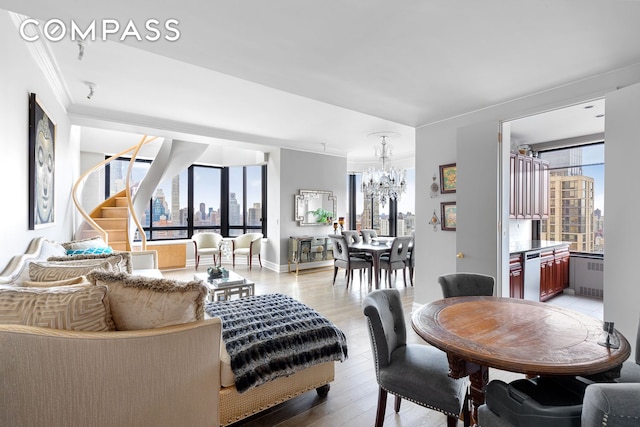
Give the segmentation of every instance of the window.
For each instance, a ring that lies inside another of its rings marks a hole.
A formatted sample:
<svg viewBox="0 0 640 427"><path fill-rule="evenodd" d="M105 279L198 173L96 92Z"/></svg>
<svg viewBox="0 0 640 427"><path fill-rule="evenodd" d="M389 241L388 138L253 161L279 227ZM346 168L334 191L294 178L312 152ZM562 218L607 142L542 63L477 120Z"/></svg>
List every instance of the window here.
<svg viewBox="0 0 640 427"><path fill-rule="evenodd" d="M574 251L592 253L604 253L604 142L592 144L539 152L540 158L549 162L550 176L550 215L549 219L541 221L541 240L566 241L572 242L570 249Z"/></svg>
<svg viewBox="0 0 640 427"><path fill-rule="evenodd" d="M236 236L249 231L258 231L266 235L266 224L263 220L266 204L266 166L229 167L229 168L198 165L193 165L171 179L159 184L155 190L140 220L148 240L177 239L190 238L194 232L213 231L229 236ZM105 197L109 197L124 189L129 159L122 158L112 162L106 167ZM135 188L149 168L150 161L136 160L132 173L132 184ZM135 240L140 240L136 235Z"/></svg>
<svg viewBox="0 0 640 427"><path fill-rule="evenodd" d="M355 206L355 213L348 212L345 221L345 229L359 230L364 229L375 229L379 235L392 235L396 236L411 235L415 228L415 169L407 169L405 178L407 185L406 193L397 201L389 200L383 209L377 199L365 199L361 190L362 174L352 174L347 177L347 185L349 201L348 206ZM349 220L354 220L355 224L350 227ZM349 185L353 181L356 185Z"/></svg>

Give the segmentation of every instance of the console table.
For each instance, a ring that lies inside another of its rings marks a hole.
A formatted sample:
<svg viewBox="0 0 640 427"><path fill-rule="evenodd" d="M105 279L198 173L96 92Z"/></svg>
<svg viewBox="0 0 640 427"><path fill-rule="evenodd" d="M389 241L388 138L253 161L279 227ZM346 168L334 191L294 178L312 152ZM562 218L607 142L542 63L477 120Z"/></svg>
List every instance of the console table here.
<svg viewBox="0 0 640 427"><path fill-rule="evenodd" d="M332 253L333 248L330 239L326 236L306 236L292 236L289 238L288 253L288 271L291 272L291 263L295 264L295 269L297 275L300 263L329 260L333 258Z"/></svg>

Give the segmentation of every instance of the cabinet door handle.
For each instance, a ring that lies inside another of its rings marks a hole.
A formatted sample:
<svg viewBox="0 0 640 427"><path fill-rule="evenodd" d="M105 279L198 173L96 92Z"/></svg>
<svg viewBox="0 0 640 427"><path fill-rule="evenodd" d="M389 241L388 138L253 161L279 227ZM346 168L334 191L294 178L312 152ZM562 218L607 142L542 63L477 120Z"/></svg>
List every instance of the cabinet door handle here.
<svg viewBox="0 0 640 427"><path fill-rule="evenodd" d="M456 255L456 258L460 258L458 259L464 258L464 254L462 252L458 252Z"/></svg>

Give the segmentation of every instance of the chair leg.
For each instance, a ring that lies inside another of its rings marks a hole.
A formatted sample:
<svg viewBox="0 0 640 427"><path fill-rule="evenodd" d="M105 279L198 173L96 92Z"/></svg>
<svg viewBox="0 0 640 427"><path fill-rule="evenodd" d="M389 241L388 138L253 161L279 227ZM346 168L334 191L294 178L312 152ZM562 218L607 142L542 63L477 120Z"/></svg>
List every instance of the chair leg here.
<svg viewBox="0 0 640 427"><path fill-rule="evenodd" d="M215 266L219 265L217 263L216 255L214 253L213 256L214 266Z"/></svg>
<svg viewBox="0 0 640 427"><path fill-rule="evenodd" d="M338 267L334 267L333 285L335 285L335 282L338 270Z"/></svg>
<svg viewBox="0 0 640 427"><path fill-rule="evenodd" d="M409 267L409 273L411 286L414 286L413 279L414 281L414 269L413 267Z"/></svg>
<svg viewBox="0 0 640 427"><path fill-rule="evenodd" d="M394 408L396 413L399 413L402 399L401 398L400 396L396 395L395 399L395 403Z"/></svg>
<svg viewBox="0 0 640 427"><path fill-rule="evenodd" d="M199 255L196 254L196 263L195 268L197 271L199 264L199 259L200 259Z"/></svg>
<svg viewBox="0 0 640 427"><path fill-rule="evenodd" d="M260 268L262 268L261 259L261 257L259 253L258 256Z"/></svg>
<svg viewBox="0 0 640 427"><path fill-rule="evenodd" d="M251 256L249 254L247 257L247 262L250 270L251 270L252 264Z"/></svg>
<svg viewBox="0 0 640 427"><path fill-rule="evenodd" d="M403 280L405 287L407 286L406 273L406 268L407 267L403 268Z"/></svg>
<svg viewBox="0 0 640 427"><path fill-rule="evenodd" d="M386 406L387 396L387 392L380 387L378 397L378 405L376 415L375 427L382 427L384 421Z"/></svg>
<svg viewBox="0 0 640 427"><path fill-rule="evenodd" d="M235 254L236 253L232 254L232 266L235 267Z"/></svg>

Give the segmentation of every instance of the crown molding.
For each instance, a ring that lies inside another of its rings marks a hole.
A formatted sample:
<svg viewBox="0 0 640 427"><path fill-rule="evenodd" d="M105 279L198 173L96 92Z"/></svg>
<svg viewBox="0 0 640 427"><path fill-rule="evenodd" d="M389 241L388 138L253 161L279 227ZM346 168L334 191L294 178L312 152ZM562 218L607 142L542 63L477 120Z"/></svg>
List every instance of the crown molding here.
<svg viewBox="0 0 640 427"><path fill-rule="evenodd" d="M40 27L26 26L24 31L32 35L39 35L38 39L31 42L24 40L28 50L38 66L44 75L45 79L51 88L57 100L65 112L67 112L67 106L72 105L72 98L63 77L50 45L42 33ZM18 31L21 25L28 17L24 15L9 11L9 14Z"/></svg>

